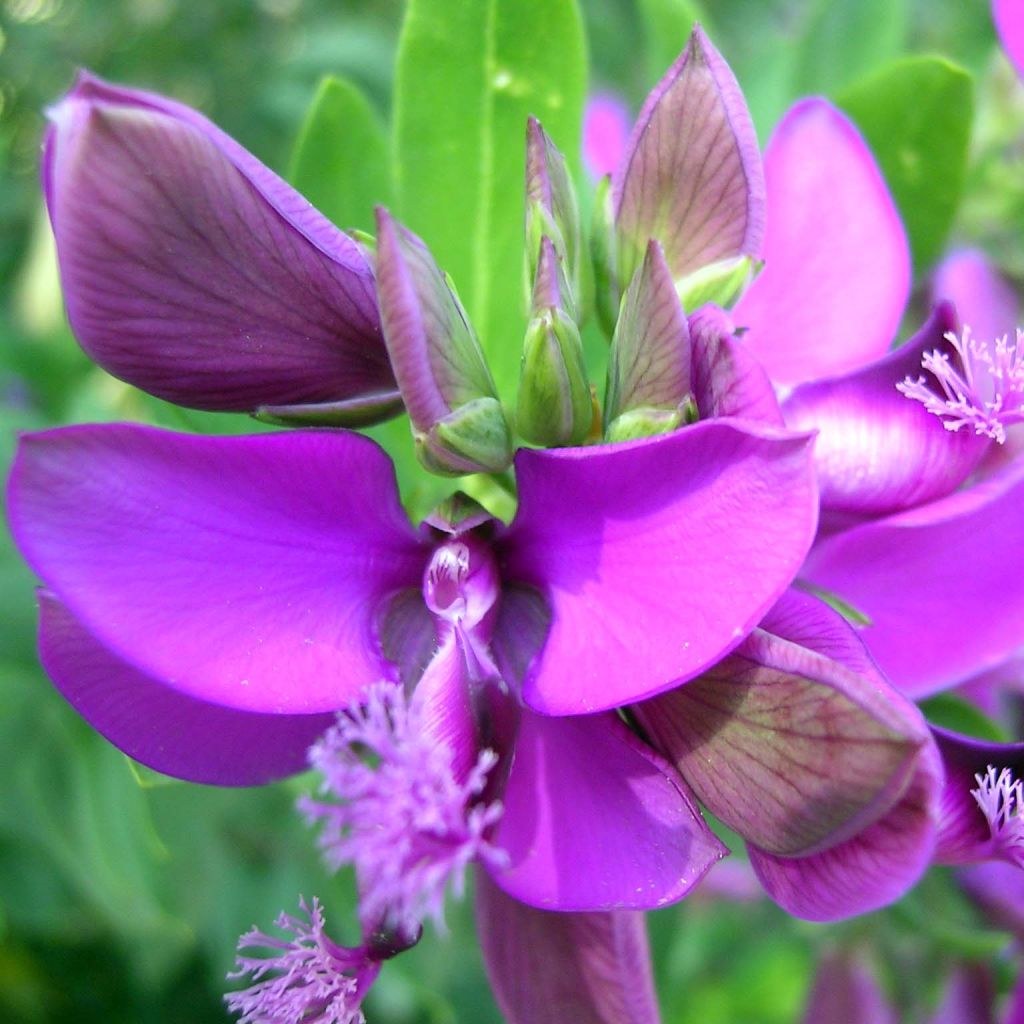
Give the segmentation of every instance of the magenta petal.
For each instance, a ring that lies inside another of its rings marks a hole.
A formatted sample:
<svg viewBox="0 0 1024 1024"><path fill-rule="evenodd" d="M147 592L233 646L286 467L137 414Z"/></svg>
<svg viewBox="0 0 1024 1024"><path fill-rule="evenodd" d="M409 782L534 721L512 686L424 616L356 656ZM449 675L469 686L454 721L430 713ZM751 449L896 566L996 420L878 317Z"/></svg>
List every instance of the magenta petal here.
<svg viewBox="0 0 1024 1024"><path fill-rule="evenodd" d="M384 673L373 629L384 597L419 582L425 559L398 502L391 462L372 441L346 432L313 431L245 437L203 438L126 425L68 427L23 437L11 478L9 500L11 529L26 559L74 617L116 658L182 693L239 710L283 714L339 709Z"/></svg>
<svg viewBox="0 0 1024 1024"><path fill-rule="evenodd" d="M969 863L1000 855L998 844L993 842L993 832L988 820L971 793L980 787L976 776L984 776L990 767L994 767L997 774L1004 768L1010 769L1015 780L1024 777L1024 743L1003 744L984 741L933 726L936 743L942 756L946 775L946 783L943 796L939 841L936 857L942 863Z"/></svg>
<svg viewBox="0 0 1024 1024"><path fill-rule="evenodd" d="M921 374L922 354L935 350L953 350L943 335L959 330L955 314L949 304L941 304L912 340L869 366L840 377L806 383L796 388L782 405L786 421L792 429L818 430L815 457L823 509L866 514L882 514L910 507L952 492L978 464L989 446L988 439L967 431L951 432L919 402L910 400L895 387L908 376L916 380Z"/></svg>
<svg viewBox="0 0 1024 1024"><path fill-rule="evenodd" d="M504 814L496 830L495 843L509 855L506 868L491 870L495 881L508 895L533 906L559 910L649 909L680 899L726 851L706 826L677 774L633 735L614 714L561 718L542 717L524 709L504 797Z"/></svg>
<svg viewBox="0 0 1024 1024"><path fill-rule="evenodd" d="M888 348L898 329L910 289L910 254L904 228L874 159L852 122L824 99L803 100L790 109L773 134L764 157L768 196L768 218L764 249L765 268L734 310L736 324L750 329L744 339L775 381L788 384L846 372L882 355Z"/></svg>
<svg viewBox="0 0 1024 1024"><path fill-rule="evenodd" d="M296 715L259 713L224 707L188 695L136 669L99 643L58 600L44 592L41 598L40 656L43 666L64 697L98 731L130 757L162 773L195 782L227 786L259 785L306 769L308 747L333 723L333 714Z"/></svg>
<svg viewBox="0 0 1024 1024"><path fill-rule="evenodd" d="M998 273L980 249L961 249L947 255L935 272L932 284L932 296L935 301L947 300L955 306L960 321L970 328L972 336L983 341L990 341L1008 335L1013 339L1015 327L1019 320L1020 306L1014 289Z"/></svg>
<svg viewBox="0 0 1024 1024"><path fill-rule="evenodd" d="M44 184L56 239L69 320L85 351L110 372L162 398L196 408L251 411L258 406L327 402L394 391L394 384L379 325L372 272L358 246L250 154L195 111L156 95L117 88L82 74L71 93L52 110L45 150Z"/></svg>
<svg viewBox="0 0 1024 1024"><path fill-rule="evenodd" d="M480 943L497 1004L509 1024L658 1024L659 1020L643 913L629 911L566 913L541 910L523 904L504 894L482 871L477 873L475 906Z"/></svg>
<svg viewBox="0 0 1024 1024"><path fill-rule="evenodd" d="M904 796L888 814L856 836L824 852L805 857L776 857L751 845L747 848L753 868L770 896L793 916L818 921L835 920L877 909L898 899L922 876L934 853L942 780L942 764L935 746L929 744L922 749L917 771Z"/></svg>
<svg viewBox="0 0 1024 1024"><path fill-rule="evenodd" d="M524 698L530 706L545 714L578 714L622 705L653 695L697 674L738 644L787 586L799 566L816 525L816 497L809 437L727 420L703 422L661 437L611 446L551 451L520 451L515 462L520 492L519 513L499 546L505 578L532 585L544 595L552 616L548 638L525 681Z"/></svg>
<svg viewBox="0 0 1024 1024"><path fill-rule="evenodd" d="M903 692L915 698L940 690L999 664L1024 644L1024 589L1015 583L1024 576L1024 518L1019 514L1024 497L1024 460L1019 459L1000 473L970 488L929 504L835 534L815 546L801 575L850 603L871 621L859 634L886 676Z"/></svg>
<svg viewBox="0 0 1024 1024"><path fill-rule="evenodd" d="M766 631L824 656L884 688L888 685L857 632L845 618L822 600L794 586L786 591L765 616L760 625Z"/></svg>
<svg viewBox="0 0 1024 1024"><path fill-rule="evenodd" d="M992 0L992 15L1001 42L1008 56L1016 68L1019 75L1024 77L1024 10L1018 0Z"/></svg>
<svg viewBox="0 0 1024 1024"><path fill-rule="evenodd" d="M734 327L728 315L716 305L705 305L689 316L689 325L692 342L692 377L693 395L701 419L724 417L737 417L755 420L776 426L784 426L783 418L773 386L765 371L751 354L742 341L734 336Z"/></svg>
<svg viewBox="0 0 1024 1024"><path fill-rule="evenodd" d="M649 95L634 126L623 161L613 179L614 214L620 242L620 282L625 288L652 237L663 245L669 269L676 280L714 262L742 255L759 258L764 227L765 192L763 170L755 133L744 99L731 70L698 26L680 57Z"/></svg>
<svg viewBox="0 0 1024 1024"><path fill-rule="evenodd" d="M878 680L862 677L818 654L757 629L734 652L699 677L633 709L652 744L675 764L702 804L736 832L765 851L786 856L804 855L836 846L880 818L901 797L915 769L918 749L928 740L927 729L916 708Z"/></svg>

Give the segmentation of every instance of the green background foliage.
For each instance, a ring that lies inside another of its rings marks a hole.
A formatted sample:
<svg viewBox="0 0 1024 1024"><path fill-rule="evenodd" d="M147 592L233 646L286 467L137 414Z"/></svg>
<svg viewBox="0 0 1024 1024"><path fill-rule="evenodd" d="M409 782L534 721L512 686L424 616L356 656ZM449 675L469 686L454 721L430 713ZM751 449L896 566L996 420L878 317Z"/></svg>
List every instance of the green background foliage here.
<svg viewBox="0 0 1024 1024"><path fill-rule="evenodd" d="M90 366L67 331L38 191L36 163L45 107L68 86L77 65L121 82L164 92L199 107L302 190L340 226L371 229L373 205L386 203L431 245L473 316L506 400L516 377L524 316L521 242L523 138L526 113L538 115L579 176L579 118L587 88L614 89L634 108L682 47L694 18L703 21L746 89L762 140L796 96L824 92L849 111L874 149L907 224L922 294L932 266L951 243L982 243L1012 278L1024 277L1024 93L998 51L984 3L949 0L584 0L410 0L407 14L400 0L0 0L0 454L8 464L16 431L76 420L143 419L180 429L224 432L261 429L246 418L184 412L133 391ZM256 921L263 927L302 895L320 894L342 934L352 924L351 878L328 878L292 805L308 778L258 790L226 791L170 782L134 767L87 728L54 692L35 663L33 578L3 537L0 553L0 1019L15 1024L204 1024L227 1019L219 1000L236 938ZM920 1020L939 998L940 978L956 957L993 963L1006 987L1005 935L987 929L947 872L936 871L901 907L831 928L796 922L744 890L741 899L694 898L650 917L656 968L665 1024L780 1024L798 1019L819 953L842 946L866 956L909 1020ZM475 941L469 906L451 907L448 937L429 934L417 949L388 965L366 1008L373 1024L498 1022ZM408 504L422 513L447 490L443 481L412 491L407 424L402 419L377 431L398 455ZM969 725L969 715L946 702L935 713Z"/></svg>

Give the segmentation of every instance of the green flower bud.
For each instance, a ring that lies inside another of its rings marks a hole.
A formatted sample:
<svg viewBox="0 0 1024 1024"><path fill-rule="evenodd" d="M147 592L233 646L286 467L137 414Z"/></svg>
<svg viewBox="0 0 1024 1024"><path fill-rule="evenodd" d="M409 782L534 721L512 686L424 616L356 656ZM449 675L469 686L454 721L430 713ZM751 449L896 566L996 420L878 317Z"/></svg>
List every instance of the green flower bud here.
<svg viewBox="0 0 1024 1024"><path fill-rule="evenodd" d="M677 281L676 289L683 307L690 312L707 303L714 303L725 309L731 308L739 299L763 265L763 261L757 261L748 256L741 256L715 262L699 269Z"/></svg>
<svg viewBox="0 0 1024 1024"><path fill-rule="evenodd" d="M513 451L512 438L504 412L498 399L487 396L466 403L424 431L414 428L413 435L417 455L424 468L439 475L458 476L479 472L500 472L510 465Z"/></svg>
<svg viewBox="0 0 1024 1024"><path fill-rule="evenodd" d="M582 345L577 325L561 310L552 307L533 319L528 328L525 341L517 406L518 431L532 443L549 447L580 445L588 436L593 420L593 409L583 356Z"/></svg>

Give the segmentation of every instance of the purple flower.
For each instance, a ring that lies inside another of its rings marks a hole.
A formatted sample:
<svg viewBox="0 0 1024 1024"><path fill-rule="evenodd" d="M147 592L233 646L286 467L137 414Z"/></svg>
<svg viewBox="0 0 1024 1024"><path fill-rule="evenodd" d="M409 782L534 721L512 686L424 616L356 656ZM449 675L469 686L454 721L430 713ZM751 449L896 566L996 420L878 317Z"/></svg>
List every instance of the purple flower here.
<svg viewBox="0 0 1024 1024"><path fill-rule="evenodd" d="M481 866L483 945L500 957L546 955L572 944L580 973L598 971L612 941L640 950L639 920L627 913L679 899L725 851L703 823L681 776L625 726L613 709L667 691L705 671L744 639L786 588L813 536L816 503L807 437L721 418L653 439L615 446L517 453L519 511L507 529L478 511L451 508L415 532L400 511L390 462L375 444L352 433L320 431L238 438L197 438L128 425L67 428L24 438L10 485L11 524L22 551L44 581L40 650L45 667L70 702L118 747L159 771L226 785L259 783L303 768L307 749L347 709L315 754L327 788L308 809L324 822L324 846L333 862L353 861L363 890L365 935L380 929L407 942L412 919L436 912L440 893L472 856ZM526 1021L523 992L509 990L505 962L490 962L501 1003ZM400 840L394 872L375 863L374 822ZM410 708L367 690L382 679L417 684ZM635 998L634 971L625 968L606 999ZM550 968L532 991L533 1006L564 979ZM351 742L376 755L374 771L354 762ZM575 910L589 916L553 922L548 910ZM507 952L516 937L534 943L530 951Z"/></svg>
<svg viewBox="0 0 1024 1024"><path fill-rule="evenodd" d="M791 384L786 343L811 352L800 316L780 342L770 290L752 291L738 313L752 324L750 349L716 306L686 315L678 297L733 297L762 253L765 184L750 117L728 66L699 30L644 106L610 190L609 299L624 293L610 361L604 445L514 454L518 509L507 527L457 493L414 530L400 508L391 463L373 442L339 430L210 440L126 425L70 428L24 437L10 482L10 521L18 545L43 582L40 649L47 672L80 714L129 755L171 775L230 786L268 782L313 762L322 786L302 804L331 867L352 864L359 889L362 943L348 950L327 940L318 904L280 922L292 941L254 933L242 941L279 951L270 959L239 958L254 987L229 998L246 1020L353 1021L381 962L417 942L425 918L442 924L443 897L476 865L480 937L499 1005L518 1024L569 1019L651 1024L657 1017L640 911L681 898L726 851L702 821L695 796L745 839L760 882L791 913L821 921L866 911L899 897L933 856L943 767L921 713L886 682L851 629L816 598L789 588L815 537L819 508L809 433L790 430L757 354ZM361 251L198 115L160 99L84 81L56 111L45 173L73 325L97 360L167 398L211 408L260 408L280 417L373 415L393 406L397 380L423 464L441 474L506 470L514 440L470 324L425 244L378 210L377 298ZM597 436L576 324L578 217L564 162L535 120L528 125L527 234L533 317L518 411L536 441L559 445ZM810 104L778 144L778 166L788 168L800 146L834 137L857 159L863 148L850 126ZM248 267L286 290L260 292L257 345L240 299ZM860 164L844 179L862 205L880 190ZM830 166L809 169L801 196L821 206ZM129 190L128 212L111 210L109 181ZM863 344L836 318L836 346ZM871 300L879 308L901 288L898 276ZM766 243L783 267L792 237ZM980 448L965 440L961 482ZM786 202L800 208L787 175L778 171ZM821 295L840 278L823 262ZM133 170L143 161L158 172L136 183ZM927 414L890 388L901 409Z"/></svg>
<svg viewBox="0 0 1024 1024"><path fill-rule="evenodd" d="M1002 454L993 460L994 441L967 430L945 430L944 420L896 390L909 377L913 392L928 388L937 412L950 397L963 416L998 434L1019 417L1018 360L1015 347L989 340L988 359L997 374L988 375L985 354L973 355L954 310L942 302L915 336L895 351L887 351L906 306L911 269L904 230L873 158L851 123L823 99L797 103L778 127L767 149L768 226L765 244L766 268L732 312L744 342L778 384L788 387L781 411L792 429L815 429L823 528L800 577L851 606L865 622L860 635L885 676L910 696L926 695L996 667L1024 645L1024 591L1003 584L1024 570L1024 519L1019 512L1024 483L1024 462ZM988 279L975 273L966 284L947 275L940 287L959 298L995 293ZM977 389L956 381L973 373ZM922 367L922 359L939 370L941 380Z"/></svg>
<svg viewBox="0 0 1024 1024"><path fill-rule="evenodd" d="M394 413L401 407L381 334L371 267L358 245L254 157L195 111L161 96L111 86L83 72L69 94L51 110L43 164L45 196L56 239L64 296L72 328L86 352L114 375L171 402L202 409L253 411L262 407L301 407L304 415L334 416L339 422L364 422Z"/></svg>

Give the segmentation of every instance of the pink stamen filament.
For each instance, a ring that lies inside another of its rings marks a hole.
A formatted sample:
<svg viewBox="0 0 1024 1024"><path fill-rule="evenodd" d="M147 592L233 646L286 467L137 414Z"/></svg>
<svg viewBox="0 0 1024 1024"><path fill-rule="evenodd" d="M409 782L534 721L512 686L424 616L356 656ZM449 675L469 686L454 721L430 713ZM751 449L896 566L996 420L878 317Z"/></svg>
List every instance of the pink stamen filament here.
<svg viewBox="0 0 1024 1024"><path fill-rule="evenodd" d="M1024 421L1024 332L1017 330L1015 343L1010 343L1006 336L995 341L991 352L989 345L972 337L968 327L964 327L961 338L950 332L944 335L958 355L963 371L956 369L948 354L936 350L924 353L921 367L932 375L932 382L920 375L916 380L909 377L895 386L905 396L921 402L927 411L941 418L947 430L956 431L965 426L973 427L977 435L985 435L1002 444L1006 441L1006 427ZM942 393L935 390L936 381Z"/></svg>

